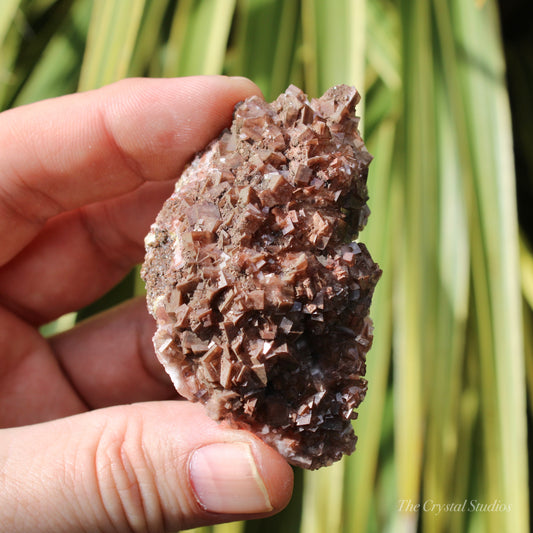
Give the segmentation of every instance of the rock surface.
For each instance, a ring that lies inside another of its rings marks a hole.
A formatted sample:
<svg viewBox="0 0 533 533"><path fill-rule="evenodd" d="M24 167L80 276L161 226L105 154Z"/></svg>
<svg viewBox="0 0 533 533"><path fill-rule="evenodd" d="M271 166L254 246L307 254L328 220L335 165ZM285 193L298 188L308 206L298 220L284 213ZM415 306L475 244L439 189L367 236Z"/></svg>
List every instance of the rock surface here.
<svg viewBox="0 0 533 533"><path fill-rule="evenodd" d="M146 257L141 276L146 280L148 307L158 324L154 340L156 352L182 397L203 403L211 417L251 431L278 450L291 464L310 469L328 465L354 450L356 440L351 423L366 392L365 359L372 342L372 328L368 313L373 291L381 273L363 244L353 241L368 218L366 179L370 157L358 132L355 106L360 96L354 88L342 85L331 88L319 99L308 100L304 93L292 85L271 104L253 96L236 107L233 124L186 168L146 238Z"/></svg>

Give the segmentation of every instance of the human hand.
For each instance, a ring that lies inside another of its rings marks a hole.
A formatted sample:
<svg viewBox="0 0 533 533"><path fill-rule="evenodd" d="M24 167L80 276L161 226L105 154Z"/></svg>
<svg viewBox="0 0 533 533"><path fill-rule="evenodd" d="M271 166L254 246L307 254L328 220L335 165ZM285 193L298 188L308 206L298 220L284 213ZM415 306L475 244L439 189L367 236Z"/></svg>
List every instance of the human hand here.
<svg viewBox="0 0 533 533"><path fill-rule="evenodd" d="M127 80L93 91L32 104L0 114L0 428L0 531L164 531L272 514L287 505L292 487L292 470L276 452L247 432L230 429L207 418L200 406L176 400L174 389L154 356L151 340L154 325L141 300L132 301L51 339L42 339L37 327L92 301L107 291L143 257L143 238L185 162L230 122L234 104L259 90L249 81L236 78L200 77L160 80Z"/></svg>

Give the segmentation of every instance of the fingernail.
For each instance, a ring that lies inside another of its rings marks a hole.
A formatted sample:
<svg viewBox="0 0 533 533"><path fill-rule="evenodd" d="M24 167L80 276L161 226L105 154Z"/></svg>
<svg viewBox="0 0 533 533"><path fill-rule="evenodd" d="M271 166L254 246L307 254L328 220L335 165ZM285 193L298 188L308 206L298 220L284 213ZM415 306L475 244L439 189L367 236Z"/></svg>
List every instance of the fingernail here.
<svg viewBox="0 0 533 533"><path fill-rule="evenodd" d="M249 89L253 89L253 93L254 92L259 96L264 97L260 89L253 81L248 78L240 76L230 76L233 81L241 83L243 85L247 85Z"/></svg>
<svg viewBox="0 0 533 533"><path fill-rule="evenodd" d="M197 500L204 509L211 512L233 514L264 513L273 509L264 483L260 476L249 443L217 443L204 446L196 450L190 459L189 468L191 482Z"/></svg>

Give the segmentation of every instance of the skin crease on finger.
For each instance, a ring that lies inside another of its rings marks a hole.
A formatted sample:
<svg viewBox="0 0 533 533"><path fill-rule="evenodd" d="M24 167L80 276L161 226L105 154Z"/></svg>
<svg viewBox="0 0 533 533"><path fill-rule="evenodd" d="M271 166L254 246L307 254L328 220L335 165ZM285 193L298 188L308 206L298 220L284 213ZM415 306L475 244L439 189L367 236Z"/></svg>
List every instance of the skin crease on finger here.
<svg viewBox="0 0 533 533"><path fill-rule="evenodd" d="M36 426L28 426L0 436L4 442L0 450L0 464L4 462L4 493L0 495L0 523L11 526L10 532L27 531L175 531L179 529L240 519L267 516L282 509L290 499L293 480L292 470L276 452L248 433L228 428L209 419L200 406L184 402L158 402L108 408L83 415L84 422L78 417L72 417ZM215 443L236 444L250 449L270 503L270 512L245 514L213 512L204 508L196 493L190 461L198 451ZM33 480L30 489L14 476L23 469ZM6 509L17 509L16 516L6 516ZM10 455L6 461L3 455L8 449ZM41 439L35 439L37 432L41 432ZM57 435L70 436L58 439Z"/></svg>
<svg viewBox="0 0 533 533"><path fill-rule="evenodd" d="M172 184L184 164L230 121L234 103L259 91L248 81L211 77L180 80L127 80L95 91L34 104L0 114L0 183L0 232L4 238L0 256L0 409L0 457L0 524L9 531L169 530L272 514L287 505L292 488L292 471L285 461L273 450L245 431L232 430L208 419L200 406L181 402L131 403L173 397L175 392L156 361L149 340L153 326L142 302L131 302L101 317L96 317L69 332L49 340L42 338L35 326L89 303L114 285L142 256L142 239ZM238 443L233 452L246 450L269 501L264 513L242 515L208 510L214 495L193 482L194 465L213 466L190 458L216 444ZM130 404L86 412L92 408L124 403Z"/></svg>
<svg viewBox="0 0 533 533"><path fill-rule="evenodd" d="M177 398L177 394L168 376L154 354L152 339L155 328L154 321L147 311L144 297L139 297L102 314L87 320L72 329L51 338L50 344L63 370L79 394L91 408L107 407L122 402L130 403L148 400ZM114 364L108 364L111 358Z"/></svg>

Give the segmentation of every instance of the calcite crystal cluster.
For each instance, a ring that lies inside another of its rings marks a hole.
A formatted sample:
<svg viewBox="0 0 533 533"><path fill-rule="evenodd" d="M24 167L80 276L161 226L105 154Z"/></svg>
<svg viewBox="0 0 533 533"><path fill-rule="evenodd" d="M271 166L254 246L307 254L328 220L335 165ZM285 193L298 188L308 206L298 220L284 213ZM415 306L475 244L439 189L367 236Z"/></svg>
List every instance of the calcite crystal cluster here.
<svg viewBox="0 0 533 533"><path fill-rule="evenodd" d="M353 241L368 217L366 177L371 158L358 132L355 106L360 97L354 88L342 85L330 89L320 98L309 101L303 92L292 85L271 104L253 96L236 107L231 131L226 130L188 165L145 239L147 256L142 271L147 287L149 309L157 321L154 348L182 397L204 404L211 417L251 431L278 450L292 464L310 469L328 465L354 450L356 438L351 423L366 392L365 358L372 342L372 328L368 313L374 287L381 273L363 244Z"/></svg>

